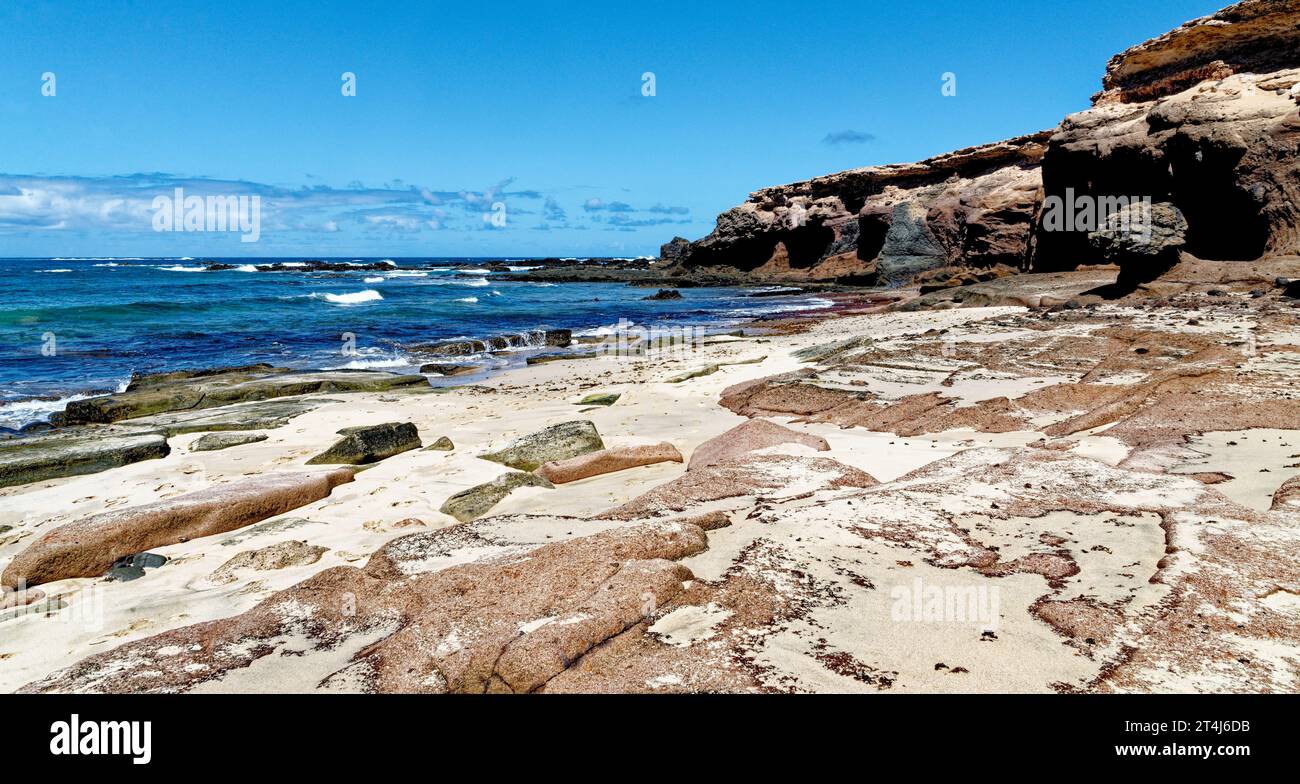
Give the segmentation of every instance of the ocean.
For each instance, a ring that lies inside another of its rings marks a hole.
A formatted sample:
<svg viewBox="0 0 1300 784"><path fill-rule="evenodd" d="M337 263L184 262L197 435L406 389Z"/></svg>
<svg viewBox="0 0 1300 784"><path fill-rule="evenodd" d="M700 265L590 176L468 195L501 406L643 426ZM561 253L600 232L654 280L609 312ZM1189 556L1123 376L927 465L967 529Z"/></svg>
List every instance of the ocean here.
<svg viewBox="0 0 1300 784"><path fill-rule="evenodd" d="M536 265L528 259L322 259L354 266L389 261L387 270L308 271L298 268L307 258L253 259L0 258L0 272L6 285L0 295L0 427L14 428L45 419L73 399L121 390L133 373L265 363L301 369L367 368L411 373L422 363L402 347L452 338L482 338L543 328L568 328L579 336L609 330L622 319L639 326L700 327L715 329L760 316L825 306L826 301L815 296L755 297L761 288L681 288L681 300L643 300L656 289L613 283L548 283L507 281L484 265L503 262L518 272ZM522 360L518 355L468 357L470 361L495 367ZM344 333L354 335L355 352L343 354ZM284 271L261 272L252 265L286 264ZM207 264L230 264L231 270L206 271Z"/></svg>

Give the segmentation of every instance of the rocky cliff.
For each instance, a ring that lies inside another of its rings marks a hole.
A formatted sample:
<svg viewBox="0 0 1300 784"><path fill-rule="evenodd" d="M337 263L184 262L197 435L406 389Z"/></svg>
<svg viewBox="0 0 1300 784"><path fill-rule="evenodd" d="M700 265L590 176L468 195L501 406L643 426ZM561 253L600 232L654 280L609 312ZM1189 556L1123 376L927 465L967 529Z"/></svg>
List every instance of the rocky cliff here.
<svg viewBox="0 0 1300 784"><path fill-rule="evenodd" d="M674 275L728 272L754 280L823 281L891 285L940 280L968 282L989 270L1063 271L1085 263L1115 262L1132 278L1150 278L1186 255L1213 260L1248 260L1300 252L1300 113L1300 0L1246 0L1112 57L1091 109L1069 116L1054 130L961 150L916 163L860 168L754 192L746 202L721 214L711 235L692 243L678 237L663 247L661 257Z"/></svg>

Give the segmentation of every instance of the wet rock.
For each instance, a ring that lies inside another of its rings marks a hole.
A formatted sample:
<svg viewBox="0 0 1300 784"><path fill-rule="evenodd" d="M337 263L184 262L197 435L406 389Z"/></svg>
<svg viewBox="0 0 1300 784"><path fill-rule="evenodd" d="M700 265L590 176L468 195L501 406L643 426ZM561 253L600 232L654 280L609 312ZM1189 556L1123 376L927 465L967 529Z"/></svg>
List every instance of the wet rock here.
<svg viewBox="0 0 1300 784"><path fill-rule="evenodd" d="M565 460L547 462L535 471L538 475L556 484L562 484L590 477L642 466L666 462L683 462L681 454L672 444L665 442L660 444L609 448Z"/></svg>
<svg viewBox="0 0 1300 784"><path fill-rule="evenodd" d="M682 299L681 293L675 289L661 289L654 294L641 298L645 301L655 301L678 300Z"/></svg>
<svg viewBox="0 0 1300 784"><path fill-rule="evenodd" d="M247 478L152 503L105 512L57 527L34 541L8 564L0 578L0 584L10 586L39 584L71 577L93 577L105 573L118 559L134 553L240 528L325 498L336 486L353 480L351 469L298 473L279 473Z"/></svg>
<svg viewBox="0 0 1300 784"><path fill-rule="evenodd" d="M470 374L482 369L480 366L472 365L440 363L428 363L421 365L419 371L422 373L435 373L444 376L454 376Z"/></svg>
<svg viewBox="0 0 1300 784"><path fill-rule="evenodd" d="M305 541L291 540L255 550L240 552L213 572L209 578L213 583L223 584L236 581L240 570L264 571L277 570L316 563L329 548L311 545Z"/></svg>
<svg viewBox="0 0 1300 784"><path fill-rule="evenodd" d="M409 347L410 351L437 356L467 356L477 354L533 347L566 347L570 345L572 338L570 329L553 329L551 330L539 330L496 336L481 340L473 339L450 341L432 344L417 344Z"/></svg>
<svg viewBox="0 0 1300 784"><path fill-rule="evenodd" d="M462 522L473 520L483 515L517 488L524 487L538 487L553 489L554 485L545 478L520 471L511 471L500 476L491 481L460 492L447 499L439 510L443 513L449 515Z"/></svg>
<svg viewBox="0 0 1300 784"><path fill-rule="evenodd" d="M323 392L374 392L415 387L427 387L427 379L420 375L399 375L375 371L345 371L289 372L263 365L207 371L183 371L138 377L132 381L125 392L69 403L62 415L65 424L107 423L176 411L215 408L236 403Z"/></svg>
<svg viewBox="0 0 1300 784"><path fill-rule="evenodd" d="M146 569L158 568L167 563L168 559L164 556L152 553L140 553L126 556L114 562L105 576L112 581L125 582L137 579L144 576Z"/></svg>
<svg viewBox="0 0 1300 784"><path fill-rule="evenodd" d="M764 419L752 419L698 446L692 454L688 470L693 470L739 458L753 451L786 444L797 444L821 451L827 451L831 448L824 438L799 432Z"/></svg>
<svg viewBox="0 0 1300 784"><path fill-rule="evenodd" d="M194 441L190 446L190 452L214 451L252 443L257 443L267 440L268 436L260 433L223 432L205 434Z"/></svg>
<svg viewBox="0 0 1300 784"><path fill-rule="evenodd" d="M387 423L379 425L344 428L337 432L344 437L324 452L308 460L306 464L342 464L357 465L373 463L406 451L420 448L422 444L414 423Z"/></svg>
<svg viewBox="0 0 1300 784"><path fill-rule="evenodd" d="M599 450L605 447L593 423L586 420L576 420L558 424L515 440L503 449L479 455L484 459L503 464L521 471L533 471L548 461L563 460Z"/></svg>
<svg viewBox="0 0 1300 784"><path fill-rule="evenodd" d="M123 428L73 429L32 436L0 440L0 488L50 479L98 472L144 460L163 458L171 452L166 437L161 433Z"/></svg>

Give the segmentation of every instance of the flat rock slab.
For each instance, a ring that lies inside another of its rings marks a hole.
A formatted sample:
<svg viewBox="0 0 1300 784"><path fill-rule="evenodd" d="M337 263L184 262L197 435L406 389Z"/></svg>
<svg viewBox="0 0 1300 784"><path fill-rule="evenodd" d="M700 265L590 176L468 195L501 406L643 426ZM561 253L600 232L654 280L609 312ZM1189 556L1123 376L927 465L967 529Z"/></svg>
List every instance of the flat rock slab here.
<svg viewBox="0 0 1300 784"><path fill-rule="evenodd" d="M693 452L689 466L691 470L724 462L758 450L789 443L803 445L819 451L827 451L831 448L824 438L800 432L764 419L752 419L702 444Z"/></svg>
<svg viewBox="0 0 1300 784"><path fill-rule="evenodd" d="M529 473L512 471L502 475L489 482L462 491L448 498L439 511L464 523L481 516L519 487L540 487L553 489L554 485L546 479Z"/></svg>
<svg viewBox="0 0 1300 784"><path fill-rule="evenodd" d="M500 463L522 471L534 471L546 462L563 460L603 449L604 444L593 423L586 420L577 420L558 424L517 439L501 450L480 455L482 459Z"/></svg>
<svg viewBox="0 0 1300 784"><path fill-rule="evenodd" d="M182 411L132 419L130 425L154 429L171 436L196 432L217 432L273 429L283 426L296 417L314 410L326 404L341 401L325 398L293 398L250 402L194 411Z"/></svg>
<svg viewBox="0 0 1300 784"><path fill-rule="evenodd" d="M280 473L244 479L145 505L106 512L64 525L43 535L15 557L0 577L0 584L15 587L25 584L30 586L72 577L95 577L104 574L119 558L164 546L237 529L327 497L335 486L352 481L353 471L345 469L304 473Z"/></svg>
<svg viewBox="0 0 1300 784"><path fill-rule="evenodd" d="M190 446L190 452L215 451L252 443L266 441L268 436L260 433L220 432L207 434L195 440Z"/></svg>
<svg viewBox="0 0 1300 784"><path fill-rule="evenodd" d="M547 462L537 470L536 474L545 478L556 485L636 467L666 462L683 462L683 457L671 443L663 442L658 444L609 448L565 460Z"/></svg>
<svg viewBox="0 0 1300 784"><path fill-rule="evenodd" d="M170 449L164 434L150 431L120 428L80 429L57 431L30 437L0 440L0 487L18 485L62 477L94 473L144 460L161 458L169 455Z"/></svg>
<svg viewBox="0 0 1300 784"><path fill-rule="evenodd" d="M408 422L346 428L338 431L343 437L324 452L307 461L308 464L341 464L362 465L376 462L409 450L420 448L422 444L414 424Z"/></svg>
<svg viewBox="0 0 1300 784"><path fill-rule="evenodd" d="M179 372L135 378L125 392L70 403L59 418L62 424L107 423L171 412L214 408L238 403L317 393L342 392L374 392L429 385L423 375L401 375L376 371L346 371L288 372L267 366L252 366L242 368L196 373Z"/></svg>

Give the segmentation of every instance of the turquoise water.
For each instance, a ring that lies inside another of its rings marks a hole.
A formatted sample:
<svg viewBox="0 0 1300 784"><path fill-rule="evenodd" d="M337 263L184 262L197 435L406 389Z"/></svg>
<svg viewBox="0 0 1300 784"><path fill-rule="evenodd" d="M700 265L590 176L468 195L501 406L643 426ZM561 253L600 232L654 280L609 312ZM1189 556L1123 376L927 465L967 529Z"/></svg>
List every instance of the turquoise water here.
<svg viewBox="0 0 1300 784"><path fill-rule="evenodd" d="M299 259L0 259L5 286L0 294L0 426L13 427L44 418L71 396L102 393L120 388L133 373L260 363L299 368L375 368L409 371L421 361L406 354L405 345L458 337L484 337L550 327L593 333L622 319L644 326L712 326L776 312L814 307L825 302L810 296L754 298L755 289L682 289L682 300L642 301L655 290L616 284L552 284L505 281L473 259L397 259L386 271L306 272L257 272L248 264L301 263ZM343 333L355 334L355 355L342 355ZM237 265L237 269L208 272L202 268L213 261ZM526 259L505 262L520 268L531 266ZM501 360L480 356L475 361L492 364ZM346 259L353 264L381 259Z"/></svg>

